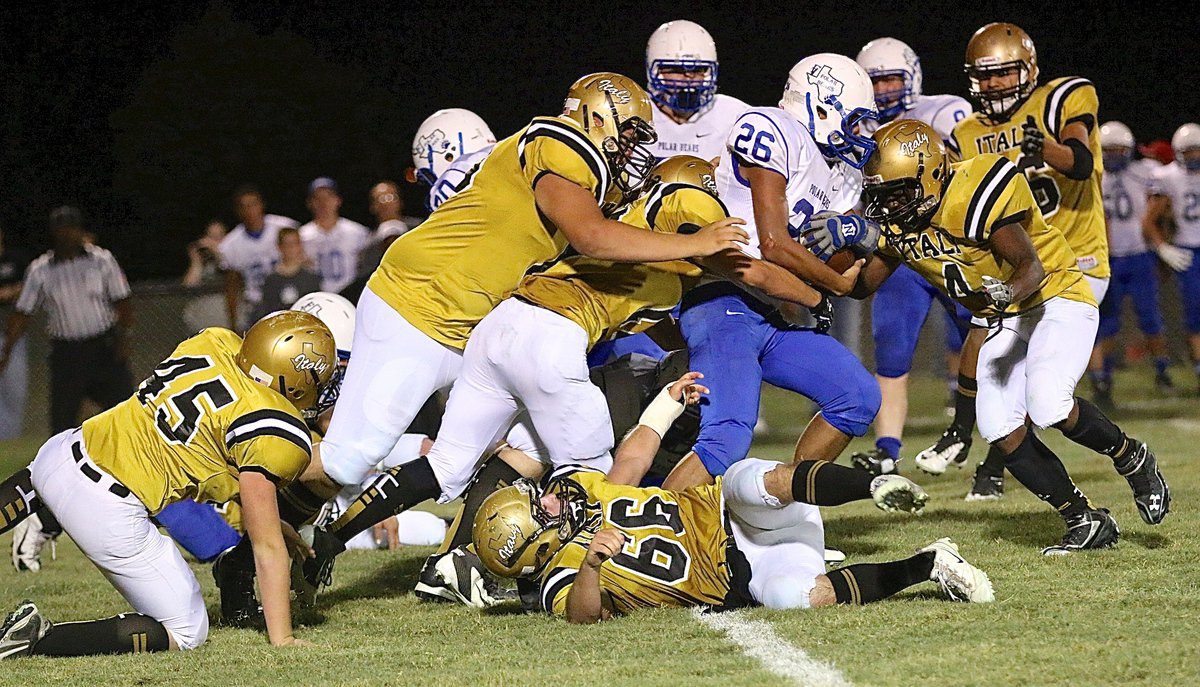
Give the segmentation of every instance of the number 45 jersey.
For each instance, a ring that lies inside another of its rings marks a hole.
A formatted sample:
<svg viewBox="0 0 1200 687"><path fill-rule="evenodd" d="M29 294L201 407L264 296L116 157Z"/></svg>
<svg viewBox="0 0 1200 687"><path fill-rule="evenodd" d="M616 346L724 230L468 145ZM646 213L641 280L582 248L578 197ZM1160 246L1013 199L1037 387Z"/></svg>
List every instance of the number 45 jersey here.
<svg viewBox="0 0 1200 687"><path fill-rule="evenodd" d="M541 593L542 606L549 613L565 615L567 598L579 568L583 564L594 533L598 528L617 528L628 537L622 552L602 564L599 577L601 589L610 595L615 613L625 614L638 609L721 604L730 590L730 576L726 561L727 536L722 523L723 509L720 478L712 485L688 489L680 492L613 484L599 471L580 469L568 475L586 490L588 497L588 517L598 516L602 520L598 526L582 533L562 548L543 573Z"/></svg>
<svg viewBox="0 0 1200 687"><path fill-rule="evenodd" d="M186 498L221 503L237 498L239 472L256 471L281 486L297 478L311 458L311 436L297 409L282 395L248 377L235 363L242 339L227 329L209 328L182 342L169 358L160 363L132 397L85 422L82 427L86 449L95 464L131 490L153 515L169 504ZM321 364L317 361L294 361L298 364Z"/></svg>

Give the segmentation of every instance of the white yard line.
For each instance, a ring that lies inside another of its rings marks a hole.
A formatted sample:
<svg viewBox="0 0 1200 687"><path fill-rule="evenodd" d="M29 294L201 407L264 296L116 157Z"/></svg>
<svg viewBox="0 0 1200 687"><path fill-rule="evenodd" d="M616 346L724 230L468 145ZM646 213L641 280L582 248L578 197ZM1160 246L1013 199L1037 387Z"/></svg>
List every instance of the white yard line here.
<svg viewBox="0 0 1200 687"><path fill-rule="evenodd" d="M693 618L710 629L723 633L730 642L740 648L744 654L759 661L766 670L795 684L807 687L852 687L852 683L833 665L813 658L804 651L776 634L771 624L765 621L747 619L738 611L723 613L703 613L694 608Z"/></svg>

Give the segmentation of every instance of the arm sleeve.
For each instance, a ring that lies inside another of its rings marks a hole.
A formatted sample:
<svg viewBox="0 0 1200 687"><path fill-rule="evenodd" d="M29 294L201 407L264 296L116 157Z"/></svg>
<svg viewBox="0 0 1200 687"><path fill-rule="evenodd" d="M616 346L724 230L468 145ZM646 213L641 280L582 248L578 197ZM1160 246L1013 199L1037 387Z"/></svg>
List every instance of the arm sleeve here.
<svg viewBox="0 0 1200 687"><path fill-rule="evenodd" d="M43 270L37 267L45 263L35 262L27 268L24 277L24 282L19 297L14 306L16 310L26 315L31 315L40 303L43 277Z"/></svg>
<svg viewBox="0 0 1200 687"><path fill-rule="evenodd" d="M610 182L608 166L594 144L581 132L565 122L552 119L537 119L529 126L518 142L518 154L523 174L528 184L533 187L542 175L551 174L564 178L592 192L598 202L602 200Z"/></svg>
<svg viewBox="0 0 1200 687"><path fill-rule="evenodd" d="M1046 130L1052 134L1056 140L1061 141L1061 132L1064 127L1075 121L1082 121L1090 132L1096 127L1098 107L1098 98L1094 85L1085 78L1069 78L1056 85L1047 97L1043 118Z"/></svg>
<svg viewBox="0 0 1200 687"><path fill-rule="evenodd" d="M306 467L311 459L312 447L311 434L301 419L294 415L280 410L264 409L245 414L232 423L227 431L225 440L233 463L239 472L246 471L259 472L278 485L286 485L298 477Z"/></svg>
<svg viewBox="0 0 1200 687"><path fill-rule="evenodd" d="M981 165L976 169L985 170L974 190L967 206L964 222L964 234L967 239L979 243L987 241L992 231L1000 226L1022 221L1036 206L1030 186L1025 176L1018 171L1013 163L1005 158L993 155L980 158Z"/></svg>
<svg viewBox="0 0 1200 687"><path fill-rule="evenodd" d="M789 174L789 151L783 128L773 118L762 112L752 110L745 113L735 121L726 142L727 147L736 162L772 170L787 178Z"/></svg>

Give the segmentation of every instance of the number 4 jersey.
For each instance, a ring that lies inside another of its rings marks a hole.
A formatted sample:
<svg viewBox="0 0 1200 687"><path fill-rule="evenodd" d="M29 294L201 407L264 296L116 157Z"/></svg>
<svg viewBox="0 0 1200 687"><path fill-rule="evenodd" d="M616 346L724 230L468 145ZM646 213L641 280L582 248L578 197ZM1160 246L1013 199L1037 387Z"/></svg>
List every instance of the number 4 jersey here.
<svg viewBox="0 0 1200 687"><path fill-rule="evenodd" d="M964 306L976 317L987 318L999 315L984 295L981 282L986 275L1008 283L1015 267L1001 260L991 249L991 234L997 228L1016 223L1025 229L1046 272L1038 290L1022 302L1012 304L1004 314L1011 315L1031 309L1055 296L1096 305L1091 289L1075 262L1075 256L1061 232L1046 223L1035 201L1028 182L1007 159L993 154L986 154L953 165L938 211L924 230L906 234L900 239L889 237L879 250L881 254L900 259L928 281Z"/></svg>
<svg viewBox="0 0 1200 687"><path fill-rule="evenodd" d="M130 489L153 515L172 502L188 498L222 504L237 497L239 472L254 470L281 486L297 478L311 458L311 436L297 409L279 393L250 379L235 363L242 339L227 329L209 328L182 342L168 359L159 364L131 398L86 421L82 427L86 449L96 465Z"/></svg>
<svg viewBox="0 0 1200 687"><path fill-rule="evenodd" d="M598 471L580 470L568 475L588 492L588 516L598 516L602 521L597 527L619 529L628 537L622 552L602 564L599 577L601 589L609 594L615 614L625 614L638 609L722 604L730 590L730 575L726 561L727 535L722 524L723 510L720 478L713 484L679 492L614 484ZM559 615L565 614L568 595L596 529L582 533L562 548L548 566L542 578L541 599L543 608L548 612Z"/></svg>

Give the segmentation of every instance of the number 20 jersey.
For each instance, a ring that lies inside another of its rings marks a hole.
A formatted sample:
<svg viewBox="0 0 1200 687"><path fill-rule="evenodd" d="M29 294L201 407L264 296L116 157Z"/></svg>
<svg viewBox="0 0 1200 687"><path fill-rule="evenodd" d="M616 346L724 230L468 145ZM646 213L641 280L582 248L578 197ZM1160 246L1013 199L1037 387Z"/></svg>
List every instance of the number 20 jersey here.
<svg viewBox="0 0 1200 687"><path fill-rule="evenodd" d="M1190 172L1177 161L1155 170L1151 191L1153 195L1163 195L1170 199L1177 230L1173 243L1190 248L1200 248L1200 173Z"/></svg>
<svg viewBox="0 0 1200 687"><path fill-rule="evenodd" d="M180 343L169 359L160 363L132 397L82 424L85 446L94 463L132 491L153 515L169 504L186 498L222 504L237 497L239 472L256 471L281 486L293 481L307 467L311 456L311 436L298 411L284 396L245 375L235 362L242 341L234 332L212 327Z"/></svg>
<svg viewBox="0 0 1200 687"><path fill-rule="evenodd" d="M599 514L602 521L598 528L617 528L628 537L621 553L604 562L600 569L600 588L611 596L614 613L625 614L638 609L721 604L730 590L730 576L726 561L727 536L722 523L723 509L720 477L715 484L677 491L614 484L598 471L580 469L568 475L588 492L588 516ZM565 614L567 598L579 568L584 562L594 531L582 533L563 547L547 567L542 577L541 600L544 610L557 615Z"/></svg>

